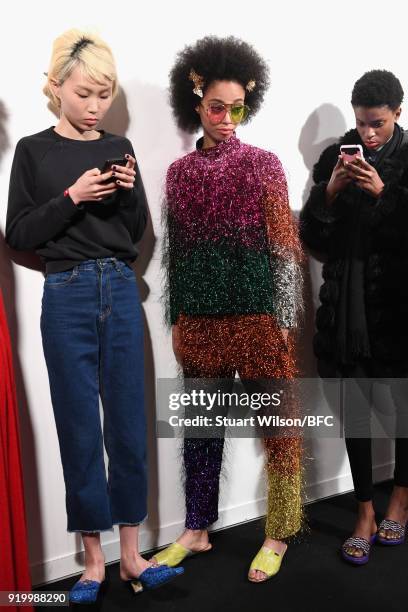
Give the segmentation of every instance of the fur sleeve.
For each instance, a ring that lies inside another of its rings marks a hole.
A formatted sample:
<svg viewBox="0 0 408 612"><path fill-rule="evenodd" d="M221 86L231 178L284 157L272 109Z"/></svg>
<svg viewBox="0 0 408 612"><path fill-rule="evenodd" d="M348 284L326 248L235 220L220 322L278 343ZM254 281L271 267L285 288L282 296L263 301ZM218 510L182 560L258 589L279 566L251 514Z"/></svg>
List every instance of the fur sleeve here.
<svg viewBox="0 0 408 612"><path fill-rule="evenodd" d="M325 149L313 169L313 179L315 184L311 189L309 196L300 215L300 235L303 242L311 249L321 253L326 253L328 249L335 221L339 216L341 208L338 204L337 198L330 206L326 202L326 189L333 170L338 158L339 144L334 144Z"/></svg>

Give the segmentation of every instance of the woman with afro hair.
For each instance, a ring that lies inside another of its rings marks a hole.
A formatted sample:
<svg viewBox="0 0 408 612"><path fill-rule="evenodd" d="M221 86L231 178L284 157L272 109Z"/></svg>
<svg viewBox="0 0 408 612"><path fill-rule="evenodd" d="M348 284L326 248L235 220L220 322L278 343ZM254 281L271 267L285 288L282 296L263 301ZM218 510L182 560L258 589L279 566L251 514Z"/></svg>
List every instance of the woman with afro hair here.
<svg viewBox="0 0 408 612"><path fill-rule="evenodd" d="M408 514L408 437L406 423L406 412L408 361L408 292L405 277L408 261L408 134L398 125L403 97L400 81L387 70L373 70L366 73L355 83L351 99L357 127L349 131L335 144L326 149L315 166L313 176L315 182L301 215L301 237L309 247L325 256L323 271L324 282L320 290L321 304L316 314L317 332L313 342L320 375L327 377L344 377L346 383L344 396L346 444L358 507L358 516L354 531L342 546L342 556L347 562L357 565L368 563L372 541L390 546L403 543ZM394 487L385 517L377 529L373 500L370 414L372 398L377 399L378 415L384 420L384 401L389 390L395 405L395 423L386 432L388 436L395 437L395 460ZM358 146L360 152L354 159L340 152L340 145Z"/></svg>
<svg viewBox="0 0 408 612"><path fill-rule="evenodd" d="M172 327L173 349L186 379L221 379L231 391L236 371L247 388L261 389L261 378L269 389L275 379L292 379L295 373L290 329L296 327L301 293L301 248L289 206L286 179L280 162L274 154L243 143L236 137L236 128L259 110L268 86L268 70L264 61L249 44L233 37L223 38L208 36L181 51L170 74L170 99L176 121L181 129L193 133L201 127L204 133L195 150L174 162L167 172L165 216L168 242L164 251L168 285L168 318ZM298 532L302 521L300 494L300 465L301 443L299 437L265 437L266 460L268 479L268 504L265 542L251 564L248 578L254 582L262 582L277 573L287 546L282 540ZM184 532L178 540L154 556L159 563L175 566L190 554L209 550L208 527L218 519L219 480L224 446L224 438L195 438L185 435L184 447L186 519Z"/></svg>

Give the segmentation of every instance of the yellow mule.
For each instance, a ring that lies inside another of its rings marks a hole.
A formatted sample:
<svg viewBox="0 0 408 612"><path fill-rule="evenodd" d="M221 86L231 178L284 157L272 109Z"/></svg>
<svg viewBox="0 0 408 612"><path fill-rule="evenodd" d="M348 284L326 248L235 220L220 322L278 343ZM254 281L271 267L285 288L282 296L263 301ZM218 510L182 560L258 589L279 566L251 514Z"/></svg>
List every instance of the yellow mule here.
<svg viewBox="0 0 408 612"><path fill-rule="evenodd" d="M212 546L209 544L207 548L196 552L188 549L184 547L177 542L172 543L172 544L155 554L152 559L157 561L158 564L162 565L166 565L169 567L174 567L181 563L185 558L204 552L211 550Z"/></svg>
<svg viewBox="0 0 408 612"><path fill-rule="evenodd" d="M248 579L252 582L263 582L268 579L277 574L279 570L285 553L287 549L287 545L283 552L279 553L270 548L263 546L254 558L250 566L250 570L256 570L261 571L268 577L262 580L256 580L248 576Z"/></svg>

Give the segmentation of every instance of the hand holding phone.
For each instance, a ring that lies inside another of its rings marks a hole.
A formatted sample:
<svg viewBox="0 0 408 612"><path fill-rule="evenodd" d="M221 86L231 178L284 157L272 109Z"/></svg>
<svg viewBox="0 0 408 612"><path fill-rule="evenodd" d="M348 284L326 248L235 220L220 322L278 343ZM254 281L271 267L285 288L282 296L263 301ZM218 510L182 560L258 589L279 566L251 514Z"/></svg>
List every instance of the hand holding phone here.
<svg viewBox="0 0 408 612"><path fill-rule="evenodd" d="M344 166L344 169L350 180L364 191L376 198L380 197L384 187L384 183L378 173L375 167L366 161L360 153L360 150L353 156L349 148L347 154L341 154ZM342 156L349 154L353 159L349 161ZM361 150L361 145L353 145L357 147Z"/></svg>
<svg viewBox="0 0 408 612"><path fill-rule="evenodd" d="M113 174L110 180L114 181L118 188L129 190L133 189L136 175L135 166L137 161L130 154L126 154L124 158L113 160L107 160L106 165L113 170Z"/></svg>
<svg viewBox="0 0 408 612"><path fill-rule="evenodd" d="M334 201L338 194L338 193L342 191L347 187L351 180L347 168L344 164L344 160L341 152L338 156L337 162L333 170L329 181L326 188L326 203L330 204Z"/></svg>
<svg viewBox="0 0 408 612"><path fill-rule="evenodd" d="M113 159L109 159L105 160L101 173L103 174L112 170L112 166L126 166L127 162L128 161L124 158L111 158ZM109 178L102 182L107 183L115 179Z"/></svg>
<svg viewBox="0 0 408 612"><path fill-rule="evenodd" d="M86 202L100 201L116 192L118 188L109 176L103 180L101 180L101 176L103 176L98 168L94 168L84 172L77 180L74 184L69 187L68 192L75 205Z"/></svg>

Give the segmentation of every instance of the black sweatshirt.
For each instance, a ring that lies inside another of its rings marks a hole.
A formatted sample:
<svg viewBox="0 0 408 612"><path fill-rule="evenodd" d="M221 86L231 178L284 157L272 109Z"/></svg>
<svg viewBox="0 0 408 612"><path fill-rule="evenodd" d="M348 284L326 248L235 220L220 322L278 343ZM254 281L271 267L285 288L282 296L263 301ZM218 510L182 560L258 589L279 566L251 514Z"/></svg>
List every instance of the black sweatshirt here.
<svg viewBox="0 0 408 612"><path fill-rule="evenodd" d="M83 260L110 257L133 261L138 253L135 244L142 236L147 221L147 204L141 176L137 166L134 188L130 191L119 188L114 194L99 202L81 202L77 207L69 196L64 196L64 191L73 184L85 171L95 168L102 170L105 160L124 157L126 153L134 155L132 145L128 139L101 131L101 139L89 141L75 140L60 136L52 127L41 132L21 139L17 144L11 172L6 229L6 240L11 247L18 250L34 250L45 261L47 273L69 270Z"/></svg>

